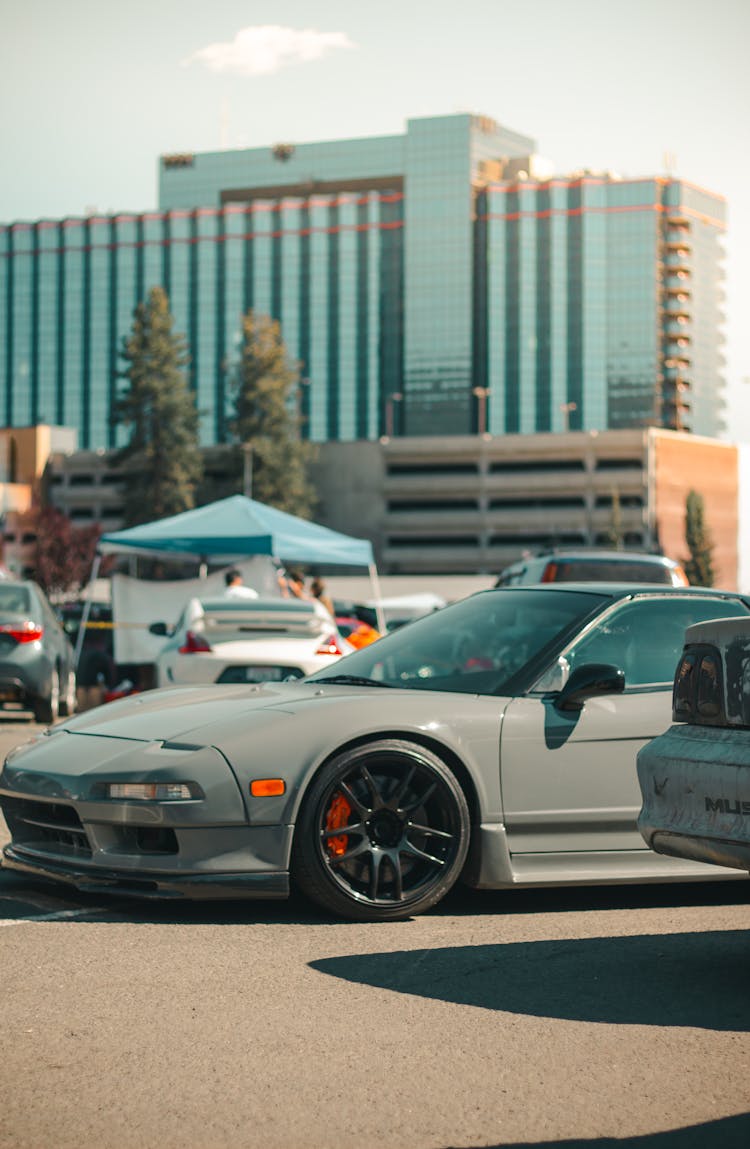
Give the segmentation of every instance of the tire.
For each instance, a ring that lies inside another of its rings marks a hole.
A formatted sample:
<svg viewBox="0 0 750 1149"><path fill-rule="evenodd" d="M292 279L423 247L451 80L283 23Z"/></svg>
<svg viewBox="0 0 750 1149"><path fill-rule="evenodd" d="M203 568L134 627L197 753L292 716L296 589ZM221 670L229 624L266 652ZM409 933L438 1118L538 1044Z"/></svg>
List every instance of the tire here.
<svg viewBox="0 0 750 1149"><path fill-rule="evenodd" d="M306 896L338 917L371 922L401 920L425 911L439 902L456 882L466 859L470 835L470 819L467 801L453 773L435 754L416 744L394 739L382 740L342 752L319 771L305 796L294 836L291 871L294 883Z"/></svg>
<svg viewBox="0 0 750 1149"><path fill-rule="evenodd" d="M33 710L36 722L40 724L49 725L57 721L59 716L60 700L60 682L58 669L52 669L49 697L43 698L38 698L34 701Z"/></svg>
<svg viewBox="0 0 750 1149"><path fill-rule="evenodd" d="M76 710L76 678L74 670L69 670L67 676L65 689L62 691L59 704L59 714L65 716L72 716Z"/></svg>

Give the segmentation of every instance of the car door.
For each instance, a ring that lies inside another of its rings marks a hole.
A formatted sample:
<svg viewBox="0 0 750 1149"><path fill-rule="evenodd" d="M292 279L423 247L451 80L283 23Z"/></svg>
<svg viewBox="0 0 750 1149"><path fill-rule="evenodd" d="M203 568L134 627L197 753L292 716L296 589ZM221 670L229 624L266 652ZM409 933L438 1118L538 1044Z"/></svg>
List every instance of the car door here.
<svg viewBox="0 0 750 1149"><path fill-rule="evenodd" d="M646 742L664 731L671 724L671 688L687 625L708 618L748 612L741 602L699 595L638 595L611 608L570 645L564 656L570 668L592 662L617 664L625 673L625 693L588 699L581 711L564 711L555 705L555 698L537 691L513 700L507 708L501 736L501 781L505 825L510 851L515 855L565 852L645 850L645 844L635 824L641 801L636 768L636 753Z"/></svg>

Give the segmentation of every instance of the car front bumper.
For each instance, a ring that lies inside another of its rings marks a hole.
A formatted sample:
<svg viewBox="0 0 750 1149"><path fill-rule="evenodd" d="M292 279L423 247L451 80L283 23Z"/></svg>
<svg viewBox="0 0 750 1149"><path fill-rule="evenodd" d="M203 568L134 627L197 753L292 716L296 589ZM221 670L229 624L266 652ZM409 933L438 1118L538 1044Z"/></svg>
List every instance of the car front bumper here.
<svg viewBox="0 0 750 1149"><path fill-rule="evenodd" d="M56 734L31 741L9 755L0 774L0 806L12 840L4 849L4 866L43 879L66 883L82 891L102 890L142 897L244 898L286 896L293 826L254 810L254 821L236 777L224 757L212 747L200 744L134 741L127 738L69 734L62 726ZM108 787L113 783L187 783L195 797L186 800L109 798Z"/></svg>
<svg viewBox="0 0 750 1149"><path fill-rule="evenodd" d="M206 900L235 899L283 899L289 896L289 872L269 870L260 872L230 873L197 873L143 869L128 871L96 865L86 865L42 857L21 848L8 845L3 850L3 867L37 879L65 884L83 893L100 893L145 899L177 899Z"/></svg>

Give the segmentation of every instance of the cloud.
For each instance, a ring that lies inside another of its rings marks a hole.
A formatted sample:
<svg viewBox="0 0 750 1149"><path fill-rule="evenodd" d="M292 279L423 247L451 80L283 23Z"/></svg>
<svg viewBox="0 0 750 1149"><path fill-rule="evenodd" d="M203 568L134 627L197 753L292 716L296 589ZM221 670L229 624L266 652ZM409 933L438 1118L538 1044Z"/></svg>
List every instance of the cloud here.
<svg viewBox="0 0 750 1149"><path fill-rule="evenodd" d="M344 32L320 32L314 28L297 29L275 25L259 25L240 29L231 42L216 42L198 50L182 61L184 67L198 62L213 72L246 76L270 75L289 65L319 59L333 50L356 47Z"/></svg>

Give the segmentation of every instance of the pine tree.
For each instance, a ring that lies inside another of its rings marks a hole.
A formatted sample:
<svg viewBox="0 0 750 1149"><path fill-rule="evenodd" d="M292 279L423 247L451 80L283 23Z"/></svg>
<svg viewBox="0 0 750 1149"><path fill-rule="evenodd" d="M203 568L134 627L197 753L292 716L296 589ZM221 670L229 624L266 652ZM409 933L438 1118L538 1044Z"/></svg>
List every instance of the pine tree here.
<svg viewBox="0 0 750 1149"><path fill-rule="evenodd" d="M713 556L714 544L705 522L703 496L691 489L686 498L685 537L690 557L684 562L685 572L691 585L710 587L714 586L715 574L713 567Z"/></svg>
<svg viewBox="0 0 750 1149"><path fill-rule="evenodd" d="M621 507L619 491L613 488L611 502L611 514L610 523L604 537L604 543L612 549L620 551L623 547L623 536Z"/></svg>
<svg viewBox="0 0 750 1149"><path fill-rule="evenodd" d="M125 341L122 355L127 365L120 375L129 385L117 403L117 418L130 432L130 442L117 453L115 465L122 468L125 481L123 515L126 525L130 526L179 513L195 506L195 489L202 476L203 466L198 437L199 415L184 373L188 358L184 337L172 331L174 323L166 293L161 287L153 287L146 302L136 306L131 334Z"/></svg>
<svg viewBox="0 0 750 1149"><path fill-rule="evenodd" d="M234 438L233 469L236 485L259 501L304 518L310 517L315 505L315 494L308 476L308 467L315 454L313 446L300 440L297 400L301 383L298 364L291 362L281 336L279 324L267 316L255 314L251 309L243 318L240 358L230 379L234 395L234 415L229 424Z"/></svg>

